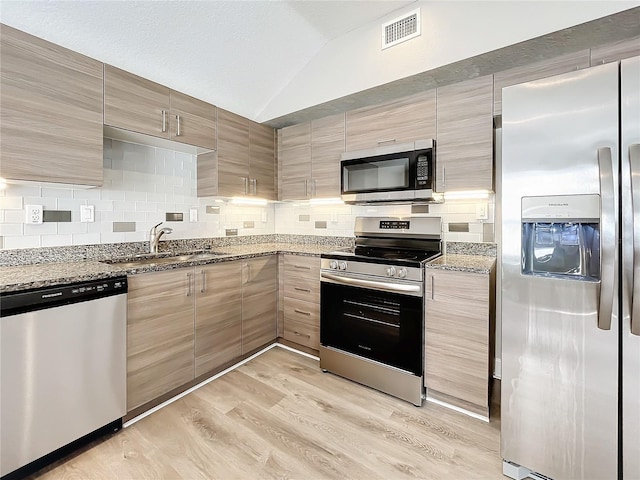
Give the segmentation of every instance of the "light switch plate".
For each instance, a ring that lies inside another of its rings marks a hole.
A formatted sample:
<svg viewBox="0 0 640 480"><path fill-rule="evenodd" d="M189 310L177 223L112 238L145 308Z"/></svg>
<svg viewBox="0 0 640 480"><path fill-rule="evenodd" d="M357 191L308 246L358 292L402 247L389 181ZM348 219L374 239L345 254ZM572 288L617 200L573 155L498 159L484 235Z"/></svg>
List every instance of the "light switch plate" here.
<svg viewBox="0 0 640 480"><path fill-rule="evenodd" d="M479 220L487 220L488 218L488 204L486 203L478 203L480 204L476 204L476 219Z"/></svg>
<svg viewBox="0 0 640 480"><path fill-rule="evenodd" d="M197 222L198 220L198 212L197 208L190 208L189 213L189 218L190 222Z"/></svg>
<svg viewBox="0 0 640 480"><path fill-rule="evenodd" d="M80 208L80 222L94 222L95 220L95 209L94 205L81 205Z"/></svg>
<svg viewBox="0 0 640 480"><path fill-rule="evenodd" d="M25 223L30 224L43 224L43 205L26 205L26 214Z"/></svg>

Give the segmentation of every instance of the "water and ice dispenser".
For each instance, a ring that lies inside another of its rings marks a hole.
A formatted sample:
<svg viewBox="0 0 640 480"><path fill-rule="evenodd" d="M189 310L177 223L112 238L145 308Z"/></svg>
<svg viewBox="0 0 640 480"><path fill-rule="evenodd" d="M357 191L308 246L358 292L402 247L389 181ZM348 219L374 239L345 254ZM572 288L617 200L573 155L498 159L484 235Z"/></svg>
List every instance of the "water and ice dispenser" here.
<svg viewBox="0 0 640 480"><path fill-rule="evenodd" d="M521 270L524 275L542 276L584 281L600 281L600 196L588 195L522 197L522 249Z"/></svg>

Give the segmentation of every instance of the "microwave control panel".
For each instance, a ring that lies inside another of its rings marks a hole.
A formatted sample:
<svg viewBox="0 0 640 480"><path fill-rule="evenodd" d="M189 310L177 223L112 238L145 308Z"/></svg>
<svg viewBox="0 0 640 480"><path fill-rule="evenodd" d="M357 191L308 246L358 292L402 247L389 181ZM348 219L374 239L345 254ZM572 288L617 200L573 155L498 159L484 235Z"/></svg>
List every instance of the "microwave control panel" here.
<svg viewBox="0 0 640 480"><path fill-rule="evenodd" d="M416 182L418 188L427 186L429 182L429 160L427 155L419 155L417 158L416 171Z"/></svg>

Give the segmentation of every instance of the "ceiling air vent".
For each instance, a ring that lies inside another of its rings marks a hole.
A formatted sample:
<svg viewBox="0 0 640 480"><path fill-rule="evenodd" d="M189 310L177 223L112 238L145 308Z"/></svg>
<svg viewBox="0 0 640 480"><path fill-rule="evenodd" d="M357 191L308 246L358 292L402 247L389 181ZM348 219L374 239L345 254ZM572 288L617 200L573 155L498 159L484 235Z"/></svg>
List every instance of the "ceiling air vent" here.
<svg viewBox="0 0 640 480"><path fill-rule="evenodd" d="M382 25L382 50L420 35L421 34L420 23L420 9L415 10L398 18L397 18Z"/></svg>

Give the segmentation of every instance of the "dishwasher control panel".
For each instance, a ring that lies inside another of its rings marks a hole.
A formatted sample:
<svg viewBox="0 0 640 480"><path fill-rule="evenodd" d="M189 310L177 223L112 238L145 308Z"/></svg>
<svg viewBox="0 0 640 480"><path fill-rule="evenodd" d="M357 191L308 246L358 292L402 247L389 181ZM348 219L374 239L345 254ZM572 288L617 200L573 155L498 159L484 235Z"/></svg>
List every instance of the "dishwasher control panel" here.
<svg viewBox="0 0 640 480"><path fill-rule="evenodd" d="M126 276L96 280L51 287L47 287L23 291L6 293L1 296L0 307L0 313L1 317L37 310L76 303L121 294L126 294L128 286Z"/></svg>

